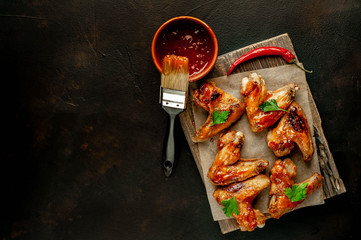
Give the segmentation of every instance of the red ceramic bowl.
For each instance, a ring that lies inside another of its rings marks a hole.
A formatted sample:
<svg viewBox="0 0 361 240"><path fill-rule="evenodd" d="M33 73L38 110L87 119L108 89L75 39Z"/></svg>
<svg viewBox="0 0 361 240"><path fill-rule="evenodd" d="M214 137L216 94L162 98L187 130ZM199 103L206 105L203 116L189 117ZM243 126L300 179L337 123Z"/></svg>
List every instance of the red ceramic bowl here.
<svg viewBox="0 0 361 240"><path fill-rule="evenodd" d="M162 24L155 34L152 43L152 49L151 47L153 61L159 71L162 72L162 61L164 56L168 54L172 54L180 56L185 56L189 58L189 81L192 82L199 80L209 73L209 71L213 68L218 56L218 43L215 35L212 29L204 22L194 17L188 16L180 16L171 19Z"/></svg>

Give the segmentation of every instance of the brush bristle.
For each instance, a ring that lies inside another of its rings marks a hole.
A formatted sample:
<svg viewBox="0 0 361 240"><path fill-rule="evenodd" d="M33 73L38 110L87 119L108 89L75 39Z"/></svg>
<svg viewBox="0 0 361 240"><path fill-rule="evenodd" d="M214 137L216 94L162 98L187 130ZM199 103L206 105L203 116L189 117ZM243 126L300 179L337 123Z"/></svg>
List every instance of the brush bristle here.
<svg viewBox="0 0 361 240"><path fill-rule="evenodd" d="M162 72L161 79L161 86L164 88L172 89L182 91L188 91L189 77L188 63L189 61L187 57L178 56L174 55L166 55L163 60Z"/></svg>

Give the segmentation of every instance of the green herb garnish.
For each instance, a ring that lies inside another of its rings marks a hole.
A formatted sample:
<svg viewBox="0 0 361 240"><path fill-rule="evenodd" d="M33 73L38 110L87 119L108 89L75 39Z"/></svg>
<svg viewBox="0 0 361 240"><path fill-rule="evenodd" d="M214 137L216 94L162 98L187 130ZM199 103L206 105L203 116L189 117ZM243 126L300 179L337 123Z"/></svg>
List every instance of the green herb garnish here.
<svg viewBox="0 0 361 240"><path fill-rule="evenodd" d="M213 124L212 122L211 126L218 124L220 124L225 123L228 118L229 114L229 111L223 111L219 112L219 110L215 110L217 111L213 112L213 116L212 114L213 120Z"/></svg>
<svg viewBox="0 0 361 240"><path fill-rule="evenodd" d="M299 185L295 184L293 184L292 189L289 187L286 188L284 193L285 193L287 197L292 201L290 202L294 202L302 200L306 198L306 194L307 188L308 183L303 183Z"/></svg>
<svg viewBox="0 0 361 240"><path fill-rule="evenodd" d="M289 111L279 108L279 107L276 100L274 99L267 101L258 106L260 107L259 108L264 112L280 110L287 112Z"/></svg>
<svg viewBox="0 0 361 240"><path fill-rule="evenodd" d="M237 215L241 214L240 213L238 208L238 204L235 198L235 197L225 200L220 201L222 202L222 203L225 207L223 209L224 212L227 217L230 217L232 214L233 213Z"/></svg>

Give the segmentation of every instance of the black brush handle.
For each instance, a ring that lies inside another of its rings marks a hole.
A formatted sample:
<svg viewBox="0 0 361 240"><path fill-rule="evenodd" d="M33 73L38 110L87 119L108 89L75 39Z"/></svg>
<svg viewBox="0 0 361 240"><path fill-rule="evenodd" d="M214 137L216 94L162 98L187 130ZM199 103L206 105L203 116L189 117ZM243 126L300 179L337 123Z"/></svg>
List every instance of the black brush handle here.
<svg viewBox="0 0 361 240"><path fill-rule="evenodd" d="M172 174L175 161L175 152L174 131L174 125L175 119L178 114L184 110L178 109L174 109L166 107L163 107L169 115L170 117L170 123L168 131L168 135L167 139L164 153L163 158L163 168L164 174L168 177Z"/></svg>

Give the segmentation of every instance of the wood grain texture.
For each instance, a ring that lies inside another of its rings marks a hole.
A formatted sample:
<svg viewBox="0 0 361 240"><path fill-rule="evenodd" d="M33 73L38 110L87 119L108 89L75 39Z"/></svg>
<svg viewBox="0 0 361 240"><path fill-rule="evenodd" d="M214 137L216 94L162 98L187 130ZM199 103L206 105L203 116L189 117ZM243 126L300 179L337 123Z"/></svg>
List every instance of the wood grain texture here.
<svg viewBox="0 0 361 240"><path fill-rule="evenodd" d="M308 86L308 88L314 127L317 149L321 172L324 177L323 184L323 189L325 200L339 194L346 192L346 189L342 180L340 177L326 139L323 132L321 119L312 95ZM291 41L287 33L262 41L222 55L218 57L218 59L213 69L207 76L207 78L213 78L226 75L230 66L237 58L251 50L259 47L268 46L276 46L285 48L289 50L295 55L298 63L298 60ZM192 138L196 130L194 125L194 121L191 101L191 97L189 96L186 110L180 114L180 121L188 143L199 171L203 179L198 147L198 145L192 142ZM276 56L268 56L266 57L262 57L248 61L236 67L232 73L236 73L286 65L288 63L280 57ZM234 219L220 220L219 223L220 227L223 234L239 229ZM191 84L200 84L196 82Z"/></svg>

